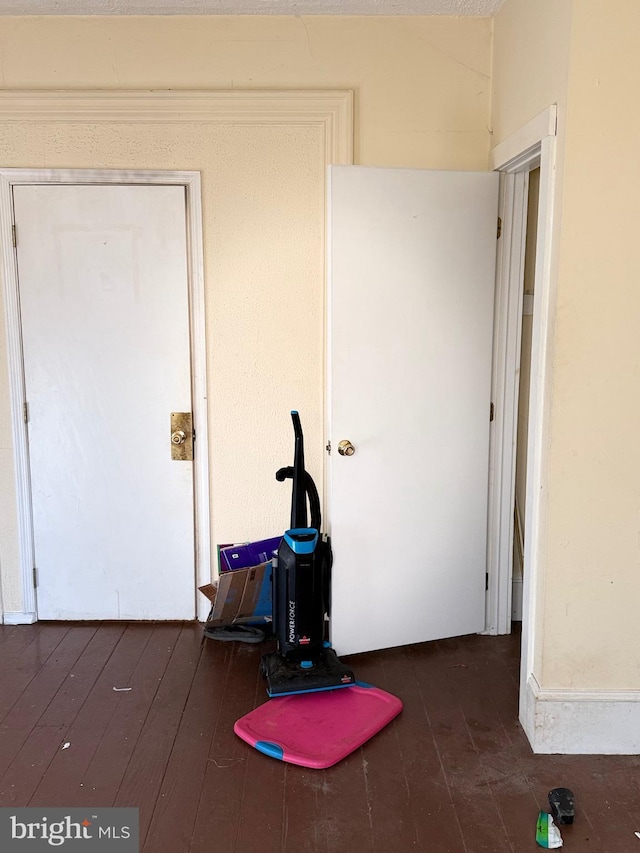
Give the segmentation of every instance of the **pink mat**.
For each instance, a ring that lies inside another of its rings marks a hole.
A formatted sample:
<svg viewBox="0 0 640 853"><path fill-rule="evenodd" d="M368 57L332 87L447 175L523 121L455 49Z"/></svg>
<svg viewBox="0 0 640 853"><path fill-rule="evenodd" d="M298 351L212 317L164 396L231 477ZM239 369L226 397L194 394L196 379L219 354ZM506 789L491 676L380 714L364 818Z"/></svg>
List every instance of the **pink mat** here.
<svg viewBox="0 0 640 853"><path fill-rule="evenodd" d="M264 754L291 763L317 769L329 767L338 762L371 738L399 714L403 706L400 699L380 689L359 682L354 686L328 691L285 696L273 698L238 720L234 726L234 733Z"/></svg>

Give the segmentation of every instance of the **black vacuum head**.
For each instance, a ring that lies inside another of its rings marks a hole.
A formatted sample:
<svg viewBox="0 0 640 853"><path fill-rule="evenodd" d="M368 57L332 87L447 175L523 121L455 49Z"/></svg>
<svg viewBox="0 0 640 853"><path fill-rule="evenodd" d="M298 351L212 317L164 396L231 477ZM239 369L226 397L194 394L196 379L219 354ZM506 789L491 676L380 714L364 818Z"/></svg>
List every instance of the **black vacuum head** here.
<svg viewBox="0 0 640 853"><path fill-rule="evenodd" d="M291 661L276 652L263 656L260 669L267 680L267 691L270 697L309 692L315 692L351 686L355 683L355 677L351 669L340 661L333 649L325 648L308 662L312 665L307 667L304 662Z"/></svg>

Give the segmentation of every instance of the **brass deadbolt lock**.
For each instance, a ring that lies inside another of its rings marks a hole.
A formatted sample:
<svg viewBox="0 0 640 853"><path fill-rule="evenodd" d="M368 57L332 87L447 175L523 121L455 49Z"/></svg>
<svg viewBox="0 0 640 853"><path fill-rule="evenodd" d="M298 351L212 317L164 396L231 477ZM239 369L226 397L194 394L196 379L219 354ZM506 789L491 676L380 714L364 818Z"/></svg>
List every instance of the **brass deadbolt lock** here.
<svg viewBox="0 0 640 853"><path fill-rule="evenodd" d="M185 461L193 461L193 439L192 412L171 412L171 430L170 434L171 454L172 460Z"/></svg>

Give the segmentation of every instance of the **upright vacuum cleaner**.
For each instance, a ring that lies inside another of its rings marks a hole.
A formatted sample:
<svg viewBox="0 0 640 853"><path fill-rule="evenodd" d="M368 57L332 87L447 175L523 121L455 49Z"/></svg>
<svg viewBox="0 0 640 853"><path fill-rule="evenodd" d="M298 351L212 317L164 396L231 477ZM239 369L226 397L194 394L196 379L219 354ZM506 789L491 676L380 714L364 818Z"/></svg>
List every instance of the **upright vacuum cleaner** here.
<svg viewBox="0 0 640 853"><path fill-rule="evenodd" d="M274 633L277 641L277 651L262 657L261 670L267 681L267 691L270 697L311 692L333 690L355 684L355 678L350 668L341 663L325 637L325 614L329 613L331 550L329 541L322 536L320 504L316 487L305 468L302 430L298 411L291 411L295 440L294 466L278 470L276 477L279 481L293 479L291 518L291 528L285 532L273 562L272 581ZM310 508L310 526L308 526L307 500Z"/></svg>

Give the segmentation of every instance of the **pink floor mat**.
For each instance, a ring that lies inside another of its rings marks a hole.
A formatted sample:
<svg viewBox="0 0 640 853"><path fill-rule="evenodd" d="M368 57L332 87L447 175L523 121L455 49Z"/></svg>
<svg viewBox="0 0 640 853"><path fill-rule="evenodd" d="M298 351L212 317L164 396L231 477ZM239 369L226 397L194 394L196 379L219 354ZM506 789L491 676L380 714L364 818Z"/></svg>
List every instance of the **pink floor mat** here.
<svg viewBox="0 0 640 853"><path fill-rule="evenodd" d="M400 699L378 688L359 682L355 686L328 691L285 696L273 698L238 720L234 726L235 734L265 754L283 761L311 768L320 769L332 766L370 739L399 714L403 706Z"/></svg>

